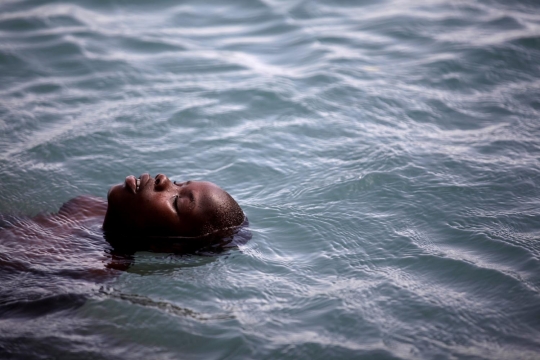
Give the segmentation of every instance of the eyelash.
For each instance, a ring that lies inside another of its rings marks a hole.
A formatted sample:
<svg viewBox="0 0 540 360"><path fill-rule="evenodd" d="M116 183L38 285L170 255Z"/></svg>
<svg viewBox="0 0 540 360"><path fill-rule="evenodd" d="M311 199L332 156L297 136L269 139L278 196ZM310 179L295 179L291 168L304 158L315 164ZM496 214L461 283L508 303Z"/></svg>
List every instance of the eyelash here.
<svg viewBox="0 0 540 360"><path fill-rule="evenodd" d="M179 212L178 203L179 195L176 195L174 201L173 201L175 209ZM193 203L194 201L194 197L193 192L190 191L188 196L189 196L190 203Z"/></svg>

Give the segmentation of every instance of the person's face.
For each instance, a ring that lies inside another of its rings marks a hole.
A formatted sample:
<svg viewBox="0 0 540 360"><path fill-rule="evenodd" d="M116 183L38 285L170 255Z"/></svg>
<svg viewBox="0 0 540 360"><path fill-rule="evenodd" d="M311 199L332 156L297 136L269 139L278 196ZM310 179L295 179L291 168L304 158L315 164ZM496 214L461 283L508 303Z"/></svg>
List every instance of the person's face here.
<svg viewBox="0 0 540 360"><path fill-rule="evenodd" d="M146 234L188 236L197 236L201 234L209 220L210 214L214 213L212 208L229 200L230 196L223 190L213 183L201 181L189 181L181 183L173 183L164 174L158 174L154 179L148 174L142 174L138 180L131 175L126 178L124 183L111 187L108 194L108 209L104 224L105 230L112 229L119 229L131 232L142 232Z"/></svg>

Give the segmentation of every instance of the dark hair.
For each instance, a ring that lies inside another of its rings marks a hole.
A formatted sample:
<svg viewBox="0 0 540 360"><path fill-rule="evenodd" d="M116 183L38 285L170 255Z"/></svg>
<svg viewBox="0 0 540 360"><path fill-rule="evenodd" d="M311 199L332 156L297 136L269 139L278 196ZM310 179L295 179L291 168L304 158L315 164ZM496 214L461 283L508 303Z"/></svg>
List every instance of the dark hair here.
<svg viewBox="0 0 540 360"><path fill-rule="evenodd" d="M217 232L242 225L245 219L245 216L242 210L236 201L227 193L228 202L221 202L218 206L209 207L212 209L209 214L208 220L202 227L199 236L205 236Z"/></svg>

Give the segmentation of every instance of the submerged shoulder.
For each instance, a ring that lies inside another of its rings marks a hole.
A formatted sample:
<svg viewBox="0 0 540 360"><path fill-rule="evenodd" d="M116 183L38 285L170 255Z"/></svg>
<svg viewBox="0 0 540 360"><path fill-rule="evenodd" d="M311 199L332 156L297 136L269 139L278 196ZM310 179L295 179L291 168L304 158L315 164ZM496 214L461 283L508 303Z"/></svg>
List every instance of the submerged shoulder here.
<svg viewBox="0 0 540 360"><path fill-rule="evenodd" d="M87 195L83 195L71 199L62 205L58 212L58 215L73 217L81 217L104 216L107 209L107 204L106 200L101 198Z"/></svg>

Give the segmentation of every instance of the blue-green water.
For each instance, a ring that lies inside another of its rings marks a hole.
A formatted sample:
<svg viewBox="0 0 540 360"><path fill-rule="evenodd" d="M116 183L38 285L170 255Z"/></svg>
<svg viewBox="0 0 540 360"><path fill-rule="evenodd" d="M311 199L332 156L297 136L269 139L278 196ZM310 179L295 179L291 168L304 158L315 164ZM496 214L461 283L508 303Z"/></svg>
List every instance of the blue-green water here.
<svg viewBox="0 0 540 360"><path fill-rule="evenodd" d="M9 0L0 3L0 210L7 224L59 209L63 202L82 194L105 197L108 188L129 174L164 173L176 180L203 179L217 183L236 198L250 219L251 241L217 256L185 256L137 252L129 269L106 277L84 275L104 268L108 253L97 222L79 226L72 235L60 239L51 234L47 245L34 241L34 233L20 232L0 240L0 354L2 358L135 359L433 359L538 359L540 353L540 5L535 1L307 1L253 0L209 1L124 1L86 0L67 2Z"/></svg>

